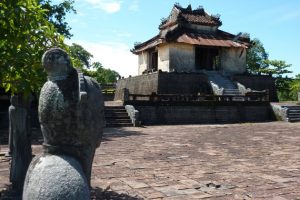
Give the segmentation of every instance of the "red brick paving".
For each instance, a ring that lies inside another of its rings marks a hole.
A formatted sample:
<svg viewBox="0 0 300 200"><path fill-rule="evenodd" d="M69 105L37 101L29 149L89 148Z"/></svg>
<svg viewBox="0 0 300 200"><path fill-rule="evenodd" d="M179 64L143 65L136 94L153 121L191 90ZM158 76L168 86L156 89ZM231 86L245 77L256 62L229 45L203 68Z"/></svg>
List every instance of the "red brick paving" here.
<svg viewBox="0 0 300 200"><path fill-rule="evenodd" d="M152 126L141 128L130 127L126 128L111 128L105 130L104 139L96 153L92 176L93 198L101 199L163 199L167 200L178 199L264 199L282 200L300 199L300 123L271 122L273 123L252 123L229 125L200 125ZM0 167L0 189L8 182L8 164L1 156ZM39 152L42 148L38 145L33 147L35 152ZM1 145L1 151L5 151L6 146Z"/></svg>

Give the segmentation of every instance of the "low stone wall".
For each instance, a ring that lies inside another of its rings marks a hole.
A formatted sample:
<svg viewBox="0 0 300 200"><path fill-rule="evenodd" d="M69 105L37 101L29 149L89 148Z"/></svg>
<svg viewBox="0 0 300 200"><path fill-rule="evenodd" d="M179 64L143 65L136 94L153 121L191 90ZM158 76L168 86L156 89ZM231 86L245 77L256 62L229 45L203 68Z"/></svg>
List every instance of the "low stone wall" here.
<svg viewBox="0 0 300 200"><path fill-rule="evenodd" d="M157 72L155 73L142 75L118 80L116 88L116 91L114 100L122 100L123 93L123 89L127 88L130 94L140 94L149 95L154 92L158 94L195 94L199 93L204 94L212 94L211 88L208 82L207 75L200 73L178 73L174 72L170 73L164 72Z"/></svg>
<svg viewBox="0 0 300 200"><path fill-rule="evenodd" d="M199 94L197 93L206 94L212 94L212 90L210 85L206 74L198 73L178 73L174 72L172 73L159 73L158 80L158 89L157 93L160 94Z"/></svg>
<svg viewBox="0 0 300 200"><path fill-rule="evenodd" d="M150 125L173 124L196 124L219 123L229 123L252 122L259 122L268 121L272 120L272 112L270 106L268 105L257 106L253 105L241 106L236 105L228 106L230 105L222 106L166 106L135 106L136 109L139 110L140 115L140 119L143 125Z"/></svg>
<svg viewBox="0 0 300 200"><path fill-rule="evenodd" d="M156 92L157 94L158 77L158 73L154 73L152 74L148 74L132 77L127 78L125 79L121 79L117 81L115 95L114 100L122 100L123 94L123 89L126 88L128 89L130 93L135 94L151 94L152 92Z"/></svg>
<svg viewBox="0 0 300 200"><path fill-rule="evenodd" d="M271 102L277 102L278 100L275 84L275 80L273 77L264 75L235 75L232 77L233 81L236 81L242 84L247 88L249 88L253 90L268 90L269 92L269 98Z"/></svg>

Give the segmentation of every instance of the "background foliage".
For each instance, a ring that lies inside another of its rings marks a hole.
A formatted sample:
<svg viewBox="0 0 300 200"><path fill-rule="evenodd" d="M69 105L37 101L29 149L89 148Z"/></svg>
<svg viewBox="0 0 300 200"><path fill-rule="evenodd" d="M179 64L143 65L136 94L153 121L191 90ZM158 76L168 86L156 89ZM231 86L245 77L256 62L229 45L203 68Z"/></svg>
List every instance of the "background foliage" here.
<svg viewBox="0 0 300 200"><path fill-rule="evenodd" d="M260 40L255 38L251 41L251 45L247 52L247 72L254 75L268 75L274 77L277 90L278 97L280 101L293 101L297 100L297 93L300 88L300 75L296 75L295 80L287 75L293 72L288 69L292 66L291 65L282 60L269 60L269 56Z"/></svg>
<svg viewBox="0 0 300 200"><path fill-rule="evenodd" d="M95 77L100 82L114 82L119 74L115 71L104 69L100 63L91 63L90 59L93 57L90 53L83 49L80 45L74 44L70 47L64 43L64 38L69 38L73 35L70 32L71 29L65 19L66 14L70 12L76 12L73 6L74 1L70 0L65 0L59 4L53 4L51 0L2 0L0 3L0 81L0 87L4 88L6 92L15 93L28 94L32 92L39 92L42 85L46 80L46 75L43 71L41 64L41 57L46 50L52 47L59 47L64 49L69 52L75 67L81 68L84 73ZM89 70L92 66L96 66L93 71Z"/></svg>
<svg viewBox="0 0 300 200"><path fill-rule="evenodd" d="M0 58L0 76L1 84L0 86L13 93L23 93L28 94L32 91L37 91L45 80L45 75L41 67L41 57L45 50L52 46L56 46L64 48L63 38L55 29L53 24L46 19L46 11L34 0L4 0L0 2Z"/></svg>

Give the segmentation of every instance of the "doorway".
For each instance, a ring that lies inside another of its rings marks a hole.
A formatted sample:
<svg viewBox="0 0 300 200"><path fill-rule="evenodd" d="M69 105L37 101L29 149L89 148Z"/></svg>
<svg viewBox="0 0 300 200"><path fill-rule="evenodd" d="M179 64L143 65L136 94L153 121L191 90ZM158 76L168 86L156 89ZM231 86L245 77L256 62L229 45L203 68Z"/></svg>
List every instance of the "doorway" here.
<svg viewBox="0 0 300 200"><path fill-rule="evenodd" d="M207 70L211 71L212 70L219 70L220 62L219 53L219 49L217 48L198 47L195 47L195 66L197 70Z"/></svg>

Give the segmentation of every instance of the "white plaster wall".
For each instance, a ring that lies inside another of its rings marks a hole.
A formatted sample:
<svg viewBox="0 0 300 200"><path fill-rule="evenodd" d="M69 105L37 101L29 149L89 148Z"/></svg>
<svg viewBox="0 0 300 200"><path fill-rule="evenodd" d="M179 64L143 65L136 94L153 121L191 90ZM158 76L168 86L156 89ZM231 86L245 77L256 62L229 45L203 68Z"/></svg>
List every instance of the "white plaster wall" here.
<svg viewBox="0 0 300 200"><path fill-rule="evenodd" d="M225 72L229 72L235 74L240 74L245 72L246 70L246 49L240 48L222 48L221 53L221 69L225 71Z"/></svg>
<svg viewBox="0 0 300 200"><path fill-rule="evenodd" d="M170 54L170 71L175 70L179 72L190 72L195 71L195 54L193 45L186 44L182 43L171 43L169 52Z"/></svg>
<svg viewBox="0 0 300 200"><path fill-rule="evenodd" d="M141 75L143 72L144 71L147 69L148 57L148 53L144 51L142 52L138 55L138 63L139 67L138 71L138 75Z"/></svg>
<svg viewBox="0 0 300 200"><path fill-rule="evenodd" d="M169 72L170 71L169 64L169 54L170 56L169 51L170 49L168 45L161 45L160 47L159 45L158 52L158 70Z"/></svg>

